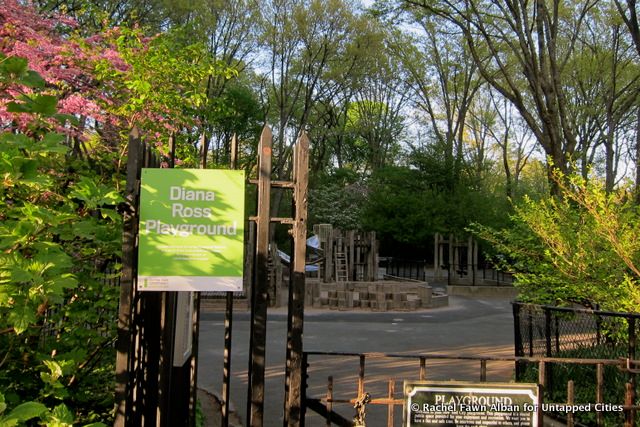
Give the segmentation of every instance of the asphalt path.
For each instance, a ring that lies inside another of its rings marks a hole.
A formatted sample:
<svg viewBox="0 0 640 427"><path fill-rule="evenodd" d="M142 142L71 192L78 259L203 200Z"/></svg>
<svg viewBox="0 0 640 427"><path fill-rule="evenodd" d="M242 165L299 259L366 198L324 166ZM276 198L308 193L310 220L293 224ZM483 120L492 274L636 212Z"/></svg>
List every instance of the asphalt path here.
<svg viewBox="0 0 640 427"><path fill-rule="evenodd" d="M454 356L513 356L513 321L510 300L501 298L484 298L449 297L449 307L411 312L383 312L318 310L307 308L305 312L303 344L305 351L356 353L374 353L402 355L431 354ZM268 315L267 336L265 412L265 427L282 426L286 332L286 308L271 309ZM220 312L206 312L201 314L198 378L198 386L217 395L221 394L224 335L224 314ZM311 356L307 395L315 397L325 396L328 377L333 376L335 398L355 398L359 365L358 357L322 356ZM365 370L365 389L375 397L386 397L389 378L395 381L396 398L402 397L402 381L419 379L419 361L411 358L388 358L379 356L367 358ZM234 312L233 323L232 375L231 395L232 408L246 424L248 350L250 314L246 311ZM456 360L428 360L427 365L427 380L479 380L479 363ZM512 363L490 362L487 367L489 381L509 381L514 373ZM386 426L386 407L370 405L367 409L367 423L369 427ZM306 419L306 426L325 426L324 421L310 412ZM354 415L354 409L345 404L336 406L336 410L349 419ZM395 415L396 425L400 425L402 417L398 406Z"/></svg>

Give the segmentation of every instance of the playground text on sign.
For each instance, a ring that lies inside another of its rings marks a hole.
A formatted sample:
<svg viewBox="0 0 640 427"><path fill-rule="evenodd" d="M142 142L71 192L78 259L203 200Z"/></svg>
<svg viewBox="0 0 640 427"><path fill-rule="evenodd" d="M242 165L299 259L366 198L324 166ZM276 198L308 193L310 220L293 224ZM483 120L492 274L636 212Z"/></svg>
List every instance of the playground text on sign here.
<svg viewBox="0 0 640 427"><path fill-rule="evenodd" d="M536 384L444 382L424 382L405 382L404 387L405 403L404 418L406 427L444 427L448 426L465 427L500 426L537 426L538 388Z"/></svg>
<svg viewBox="0 0 640 427"><path fill-rule="evenodd" d="M242 291L244 235L244 172L232 170L181 169L141 169L140 212L138 262L138 289L142 291Z"/></svg>

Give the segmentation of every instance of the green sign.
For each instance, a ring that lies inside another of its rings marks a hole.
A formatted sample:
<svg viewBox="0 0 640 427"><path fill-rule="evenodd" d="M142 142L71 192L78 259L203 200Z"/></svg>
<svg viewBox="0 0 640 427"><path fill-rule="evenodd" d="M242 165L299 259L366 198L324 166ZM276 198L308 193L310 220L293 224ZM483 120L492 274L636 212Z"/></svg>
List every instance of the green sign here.
<svg viewBox="0 0 640 427"><path fill-rule="evenodd" d="M232 170L181 169L143 169L141 177L138 270L138 289L143 291L242 291L244 220L244 172Z"/></svg>

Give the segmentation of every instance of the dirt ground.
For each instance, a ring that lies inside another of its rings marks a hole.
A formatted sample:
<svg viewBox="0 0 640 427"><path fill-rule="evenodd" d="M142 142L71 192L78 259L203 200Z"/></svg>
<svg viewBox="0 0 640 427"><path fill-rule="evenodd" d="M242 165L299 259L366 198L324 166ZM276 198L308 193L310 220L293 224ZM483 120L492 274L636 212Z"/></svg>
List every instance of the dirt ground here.
<svg viewBox="0 0 640 427"><path fill-rule="evenodd" d="M203 389L198 389L198 398L204 418L204 427L221 427L221 406L217 397ZM229 422L229 426L234 427L239 427L243 426L236 416L232 413Z"/></svg>

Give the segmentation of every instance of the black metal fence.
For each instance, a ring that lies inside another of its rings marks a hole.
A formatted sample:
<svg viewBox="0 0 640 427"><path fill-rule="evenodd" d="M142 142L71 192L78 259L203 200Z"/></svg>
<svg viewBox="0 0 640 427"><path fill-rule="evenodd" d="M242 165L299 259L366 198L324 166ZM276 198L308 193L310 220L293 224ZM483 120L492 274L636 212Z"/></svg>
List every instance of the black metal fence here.
<svg viewBox="0 0 640 427"><path fill-rule="evenodd" d="M514 303L513 307L516 357L536 357L557 358L569 361L602 359L619 360L625 365L624 369L596 365L592 366L558 365L549 365L545 371L540 373L538 367L522 360L516 362L516 380L521 381L528 381L543 374L546 385L545 393L551 401L561 401L567 396L568 390L564 387L569 379L575 382L577 388L585 389L586 384L599 383L596 392L581 392L582 401L612 401L621 398L621 389L626 386L633 401L638 394L637 374L638 337L640 322L640 314L612 312L573 308ZM595 419L585 419L581 421L588 425L615 425L615 420L607 420L602 413ZM637 425L639 420L635 420L633 425Z"/></svg>
<svg viewBox="0 0 640 427"><path fill-rule="evenodd" d="M640 324L640 314L616 312L514 303L513 307L516 356L533 356L587 358L627 358L634 360L638 353L638 336Z"/></svg>
<svg viewBox="0 0 640 427"><path fill-rule="evenodd" d="M427 264L425 260L413 260L391 257L389 258L381 259L379 265L386 270L386 274L392 276L423 281L426 276L426 270L434 267Z"/></svg>
<svg viewBox="0 0 640 427"><path fill-rule="evenodd" d="M567 377L561 386L565 388L564 395L542 393L539 397L536 427L544 426L553 418L561 420L566 427L583 426L618 426L633 427L638 425L636 394L632 385L637 372L628 369L626 361L614 359L571 359L540 356L536 357L501 357L470 355L358 353L306 351L304 355L304 368L305 388L303 413L310 420L309 425L318 425L318 417L323 418L322 424L349 427L361 425L355 422L358 415L368 415L367 424L373 427L393 427L399 425L396 421L403 418L402 409L406 402L400 385L405 380L430 380L451 379L484 383L493 381L504 382L505 369L510 372L514 364L527 363L535 368L536 377L528 379L527 383L537 383L540 391L550 388L545 374L553 368L557 370L569 368L576 372L591 369L599 374L585 382L574 376ZM633 379L615 385L616 395L606 394L608 376L603 373L612 371L627 372ZM586 403L585 398L593 403L580 414L571 413L559 414L548 407ZM615 405L618 409L612 413L605 405Z"/></svg>
<svg viewBox="0 0 640 427"><path fill-rule="evenodd" d="M425 260L417 260L392 257L380 258L379 266L385 270L387 275L403 278L423 281L440 280L446 281L449 285L459 282L463 279L469 284L474 285L509 286L513 285L514 279L511 273L498 270L488 262L484 262L477 265L461 264L446 264L439 267L443 270L444 277L435 277L434 265L429 263Z"/></svg>

